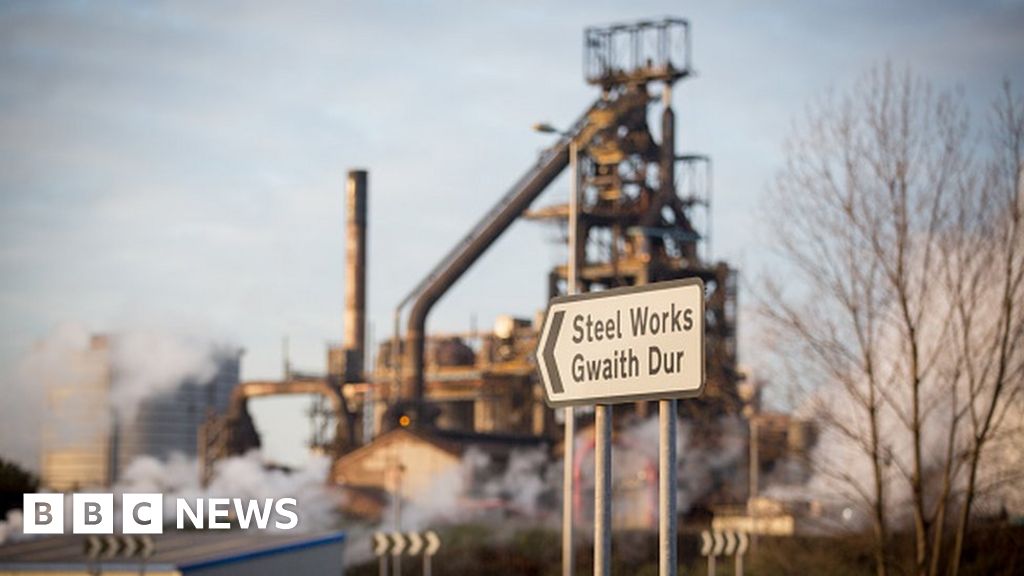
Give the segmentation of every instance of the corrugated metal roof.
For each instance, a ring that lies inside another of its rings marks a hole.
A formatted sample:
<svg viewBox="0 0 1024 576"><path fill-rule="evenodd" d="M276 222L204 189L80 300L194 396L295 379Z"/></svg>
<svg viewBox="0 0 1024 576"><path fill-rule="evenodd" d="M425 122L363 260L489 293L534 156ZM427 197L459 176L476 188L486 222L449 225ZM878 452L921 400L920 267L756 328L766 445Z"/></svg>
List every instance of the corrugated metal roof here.
<svg viewBox="0 0 1024 576"><path fill-rule="evenodd" d="M232 531L226 532L199 531L172 531L151 537L154 542L154 553L145 563L147 572L172 572L222 564L340 542L346 537L343 532L312 534L295 534L279 532ZM88 559L85 552L88 535L63 535L43 537L0 545L0 573L5 571L48 570L70 571L102 566L102 571L137 571L142 564L140 559L114 558L97 562Z"/></svg>

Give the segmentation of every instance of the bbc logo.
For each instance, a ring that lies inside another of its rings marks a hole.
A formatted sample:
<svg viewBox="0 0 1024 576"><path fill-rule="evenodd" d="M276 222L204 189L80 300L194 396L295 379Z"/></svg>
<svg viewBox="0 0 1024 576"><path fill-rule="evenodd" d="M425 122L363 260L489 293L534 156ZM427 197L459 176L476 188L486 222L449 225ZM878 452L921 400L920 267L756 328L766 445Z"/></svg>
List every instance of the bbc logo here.
<svg viewBox="0 0 1024 576"><path fill-rule="evenodd" d="M74 493L72 497L71 514L73 534L114 534L114 494L102 493ZM121 533L126 534L161 534L163 530L163 496L158 493L126 494L121 495ZM23 498L23 534L63 534L65 529L65 517L64 513L65 497L63 493L44 493L40 494L25 494Z"/></svg>

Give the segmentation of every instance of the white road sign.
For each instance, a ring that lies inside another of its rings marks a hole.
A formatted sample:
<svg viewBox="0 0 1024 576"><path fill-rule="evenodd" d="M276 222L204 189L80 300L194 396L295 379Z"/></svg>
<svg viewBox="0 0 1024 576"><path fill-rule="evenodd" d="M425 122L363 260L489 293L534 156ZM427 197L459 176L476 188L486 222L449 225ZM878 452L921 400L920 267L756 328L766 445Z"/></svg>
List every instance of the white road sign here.
<svg viewBox="0 0 1024 576"><path fill-rule="evenodd" d="M737 534L739 543L735 553L740 556L745 555L747 551L749 543L749 539L746 532L740 532Z"/></svg>
<svg viewBox="0 0 1024 576"><path fill-rule="evenodd" d="M394 543L390 553L394 556L400 556L406 547L406 541L402 533L398 532L392 532L390 536Z"/></svg>
<svg viewBox="0 0 1024 576"><path fill-rule="evenodd" d="M427 544L424 554L429 557L435 555L441 546L441 541L437 533L431 530L426 532L425 536Z"/></svg>
<svg viewBox="0 0 1024 576"><path fill-rule="evenodd" d="M93 535L86 538L84 548L85 554L90 560L105 559L112 559L118 556L129 558L138 556L147 559L152 556L155 546L153 539L147 535L137 536L129 535L117 536L113 535L99 536Z"/></svg>
<svg viewBox="0 0 1024 576"><path fill-rule="evenodd" d="M704 283L694 278L557 298L552 300L547 311L536 354L539 369L545 386L549 406L586 405L597 403L615 403L649 399L685 398L699 396L703 391L705 379L704 344Z"/></svg>
<svg viewBox="0 0 1024 576"><path fill-rule="evenodd" d="M423 539L418 532L412 532L407 535L410 543L407 554L411 556L417 556L420 552L424 543Z"/></svg>
<svg viewBox="0 0 1024 576"><path fill-rule="evenodd" d="M738 541L735 532L727 531L724 533L725 541L724 555L728 556L732 556L736 549L736 545Z"/></svg>
<svg viewBox="0 0 1024 576"><path fill-rule="evenodd" d="M701 532L702 544L700 552L702 556L731 556L735 555L740 556L744 555L747 551L749 543L749 538L748 534L744 532L722 531L711 531L705 530Z"/></svg>
<svg viewBox="0 0 1024 576"><path fill-rule="evenodd" d="M422 554L426 556L434 556L440 547L441 541L437 534L432 530L421 533L417 532L410 532L406 533L394 532L389 533L377 532L373 534L373 551L376 556L381 557L386 555L397 556L407 555L416 556Z"/></svg>
<svg viewBox="0 0 1024 576"><path fill-rule="evenodd" d="M702 544L701 547L701 556L708 556L713 549L715 541L712 535L709 531L705 530L701 533Z"/></svg>

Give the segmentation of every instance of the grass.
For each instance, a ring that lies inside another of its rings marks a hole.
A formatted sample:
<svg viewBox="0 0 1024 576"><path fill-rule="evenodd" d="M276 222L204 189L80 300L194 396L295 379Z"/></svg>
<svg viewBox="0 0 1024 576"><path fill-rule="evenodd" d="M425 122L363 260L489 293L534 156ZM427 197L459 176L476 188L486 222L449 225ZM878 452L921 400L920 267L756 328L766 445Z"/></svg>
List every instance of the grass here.
<svg viewBox="0 0 1024 576"><path fill-rule="evenodd" d="M561 557L560 536L559 531L542 528L518 528L480 524L467 524L439 529L444 544L432 564L434 575L499 574L518 576L560 576ZM761 537L745 558L745 576L779 576L817 574L847 576L875 574L870 538L865 535L850 535L843 537ZM982 527L974 532L966 548L961 572L963 576L1006 576L1024 573L1024 527L1004 525ZM621 532L614 535L612 555L612 573L641 576L658 574L657 534L646 532ZM680 533L678 549L681 575L708 576L706 559L699 555L699 530ZM911 574L912 540L909 534L901 534L891 543L890 552L899 560L892 563L890 573L896 576ZM576 573L580 575L592 574L592 546L581 542L576 551ZM377 561L349 568L348 576L375 576L379 574ZM735 573L733 557L718 557L716 576L731 576ZM403 561L403 576L422 574L421 559L405 557Z"/></svg>

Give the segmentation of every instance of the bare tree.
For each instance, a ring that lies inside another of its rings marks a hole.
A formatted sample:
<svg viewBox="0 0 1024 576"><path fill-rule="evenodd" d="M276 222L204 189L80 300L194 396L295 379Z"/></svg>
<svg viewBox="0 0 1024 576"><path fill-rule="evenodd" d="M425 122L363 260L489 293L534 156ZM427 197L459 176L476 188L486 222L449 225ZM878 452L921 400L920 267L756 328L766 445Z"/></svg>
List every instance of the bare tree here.
<svg viewBox="0 0 1024 576"><path fill-rule="evenodd" d="M891 525L904 512L914 534L914 572L919 575L938 574L948 531L950 506L960 505L952 563L959 562L984 445L999 422L1011 395L1020 388L1021 278L1021 113L1008 92L995 121L1001 138L1002 162L988 169L978 168L966 108L954 93L934 94L926 84L887 65L866 75L853 89L840 97L827 97L811 108L787 145L787 162L771 189L768 213L786 275L795 278L800 294L795 297L771 287L761 309L778 342L790 343L794 380L802 385L822 426L868 462L871 480L849 471L850 461L827 463L823 473L846 485L872 513L877 574L887 574L890 562L887 545Z"/></svg>
<svg viewBox="0 0 1024 576"><path fill-rule="evenodd" d="M1022 388L1024 323L1024 165L1024 102L1014 96L1009 84L1005 82L1002 97L994 104L991 125L993 157L975 193L962 195L957 216L965 233L960 243L949 243L948 258L954 268L954 292L957 362L963 365L966 391L965 407L969 429L965 451L967 474L955 534L955 541L949 571L955 576L958 572L972 511L979 488L978 477L986 449L996 436L1007 413Z"/></svg>

